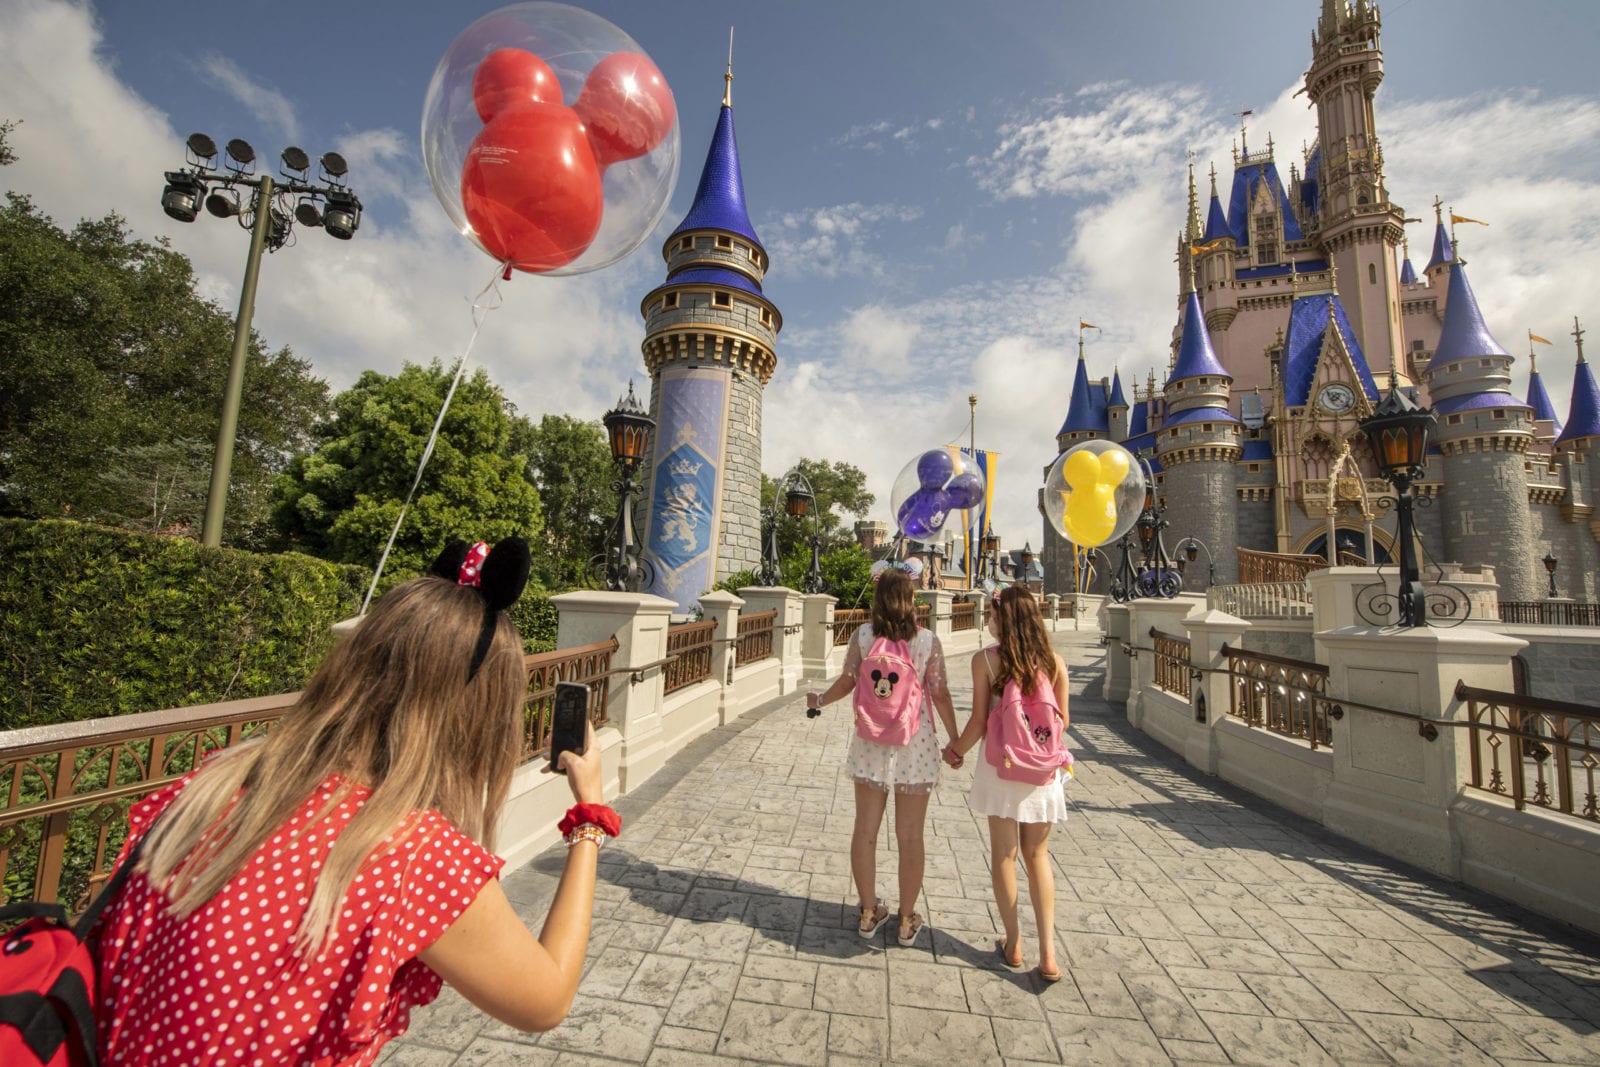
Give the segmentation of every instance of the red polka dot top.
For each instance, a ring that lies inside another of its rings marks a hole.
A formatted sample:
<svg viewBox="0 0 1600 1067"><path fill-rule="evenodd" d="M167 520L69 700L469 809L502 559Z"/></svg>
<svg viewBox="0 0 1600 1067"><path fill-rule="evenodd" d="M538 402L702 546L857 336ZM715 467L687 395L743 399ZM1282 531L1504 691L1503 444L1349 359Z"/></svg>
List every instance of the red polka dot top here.
<svg viewBox="0 0 1600 1067"><path fill-rule="evenodd" d="M296 955L292 940L310 900L313 881L337 837L370 794L358 785L324 817L315 817L343 782L336 774L327 780L214 898L183 921L169 913L164 896L135 874L101 922L99 1032L103 1064L371 1064L385 1042L405 1032L412 1008L434 1001L443 981L415 956L449 927L504 862L432 811L425 812L420 828L360 870L341 904L337 927L321 955L307 962ZM136 840L183 787L180 781L135 806L130 815L129 842Z"/></svg>

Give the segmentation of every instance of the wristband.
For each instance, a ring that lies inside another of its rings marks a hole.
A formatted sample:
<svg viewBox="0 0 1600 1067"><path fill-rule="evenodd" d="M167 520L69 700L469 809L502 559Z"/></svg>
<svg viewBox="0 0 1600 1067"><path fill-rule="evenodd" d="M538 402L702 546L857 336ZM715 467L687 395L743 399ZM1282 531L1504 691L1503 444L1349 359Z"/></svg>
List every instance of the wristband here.
<svg viewBox="0 0 1600 1067"><path fill-rule="evenodd" d="M614 837L619 834L621 826L620 816L609 806L602 804L581 803L572 806L558 825L558 830L564 837L574 829L585 824L595 826L607 836Z"/></svg>
<svg viewBox="0 0 1600 1067"><path fill-rule="evenodd" d="M608 835L603 829L593 823L583 823L564 833L564 841L570 847L581 841L592 841L598 848L602 848Z"/></svg>

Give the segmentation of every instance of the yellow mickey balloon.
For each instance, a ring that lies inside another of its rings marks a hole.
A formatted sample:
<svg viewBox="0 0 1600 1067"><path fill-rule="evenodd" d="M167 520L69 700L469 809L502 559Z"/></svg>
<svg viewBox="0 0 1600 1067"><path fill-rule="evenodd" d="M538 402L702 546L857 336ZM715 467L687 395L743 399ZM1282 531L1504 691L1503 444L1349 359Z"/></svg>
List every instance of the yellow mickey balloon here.
<svg viewBox="0 0 1600 1067"><path fill-rule="evenodd" d="M1068 538L1076 544L1099 545L1109 539L1117 524L1117 511L1111 487L1102 484L1083 489L1075 489L1066 501L1063 524Z"/></svg>
<svg viewBox="0 0 1600 1067"><path fill-rule="evenodd" d="M1074 490L1089 489L1101 481L1101 462L1097 455L1089 451L1073 452L1067 456L1063 472L1068 485Z"/></svg>
<svg viewBox="0 0 1600 1067"><path fill-rule="evenodd" d="M1130 454L1124 449L1106 451L1099 454L1099 484L1115 489L1127 476L1130 466Z"/></svg>

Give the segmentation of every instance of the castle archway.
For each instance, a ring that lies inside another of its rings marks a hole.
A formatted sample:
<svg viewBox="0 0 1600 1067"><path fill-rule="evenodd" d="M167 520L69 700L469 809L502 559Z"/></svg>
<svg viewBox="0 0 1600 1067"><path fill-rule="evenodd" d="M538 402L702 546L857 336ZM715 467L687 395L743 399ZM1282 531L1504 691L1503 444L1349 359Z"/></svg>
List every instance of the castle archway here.
<svg viewBox="0 0 1600 1067"><path fill-rule="evenodd" d="M1334 534L1337 552L1348 552L1366 558L1366 538L1363 528L1339 525ZM1318 555L1329 560L1327 531L1319 526L1302 538L1302 544L1294 550L1299 554ZM1374 551L1373 558L1378 565L1391 563L1391 539L1381 530L1373 529Z"/></svg>

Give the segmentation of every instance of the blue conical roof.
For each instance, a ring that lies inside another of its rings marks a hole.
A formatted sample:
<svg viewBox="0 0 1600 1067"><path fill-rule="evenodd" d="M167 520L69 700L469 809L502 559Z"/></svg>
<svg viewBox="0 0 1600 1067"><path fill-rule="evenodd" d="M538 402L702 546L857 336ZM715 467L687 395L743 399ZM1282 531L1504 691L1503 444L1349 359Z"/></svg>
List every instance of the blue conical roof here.
<svg viewBox="0 0 1600 1067"><path fill-rule="evenodd" d="M1403 259L1400 277L1400 283L1404 285L1410 285L1415 284L1417 280L1417 276L1409 257Z"/></svg>
<svg viewBox="0 0 1600 1067"><path fill-rule="evenodd" d="M1129 439L1142 436L1148 432L1148 420L1149 400L1141 400L1133 405L1129 423Z"/></svg>
<svg viewBox="0 0 1600 1067"><path fill-rule="evenodd" d="M1119 372L1115 367L1113 376L1109 398L1107 402L1108 407L1128 407L1123 391Z"/></svg>
<svg viewBox="0 0 1600 1067"><path fill-rule="evenodd" d="M1192 290L1188 295L1184 313L1182 338L1176 363L1168 380L1169 384L1183 379L1203 376L1233 378L1223 367L1215 353L1205 326L1203 313L1201 309L1198 294Z"/></svg>
<svg viewBox="0 0 1600 1067"><path fill-rule="evenodd" d="M1590 366L1581 356L1574 372L1571 404L1566 426L1557 439L1558 443L1588 437L1600 436L1600 389L1597 385Z"/></svg>
<svg viewBox="0 0 1600 1067"><path fill-rule="evenodd" d="M1309 403L1319 361L1331 321L1349 355L1364 393L1373 403L1380 399L1379 390L1341 300L1336 294L1322 293L1296 297L1291 308L1289 328L1286 333L1282 361L1285 402L1288 407L1304 406Z"/></svg>
<svg viewBox="0 0 1600 1067"><path fill-rule="evenodd" d="M1250 205L1259 186L1264 183L1278 205L1284 241L1298 241L1303 239L1298 220L1291 209L1285 190L1274 163L1269 161L1241 166L1235 170L1228 211L1231 234L1242 248L1248 242L1248 221Z"/></svg>
<svg viewBox="0 0 1600 1067"><path fill-rule="evenodd" d="M1527 397L1528 406L1532 408L1535 420L1547 420L1553 422L1555 434L1559 437L1563 431L1563 424L1556 414L1540 375L1535 368L1530 373Z"/></svg>
<svg viewBox="0 0 1600 1067"><path fill-rule="evenodd" d="M731 106L723 104L693 203L683 222L673 232L673 237L688 230L718 229L744 236L757 245L761 243L750 222L745 203L742 175L735 134Z"/></svg>
<svg viewBox="0 0 1600 1067"><path fill-rule="evenodd" d="M1206 226L1203 238L1203 243L1219 238L1233 236L1228 224L1218 195L1214 191L1211 196Z"/></svg>
<svg viewBox="0 0 1600 1067"><path fill-rule="evenodd" d="M1453 257L1453 251L1449 236L1442 221L1436 223L1436 233L1431 258L1425 270L1431 270L1436 266L1450 263Z"/></svg>
<svg viewBox="0 0 1600 1067"><path fill-rule="evenodd" d="M1084 358L1080 355L1076 369L1068 413L1058 435L1073 432L1096 431L1109 432L1104 388L1098 382L1090 383Z"/></svg>
<svg viewBox="0 0 1600 1067"><path fill-rule="evenodd" d="M1439 368L1459 360L1490 355L1509 356L1489 332L1465 272L1465 263L1457 261L1451 267L1445 313L1439 340L1428 369Z"/></svg>

